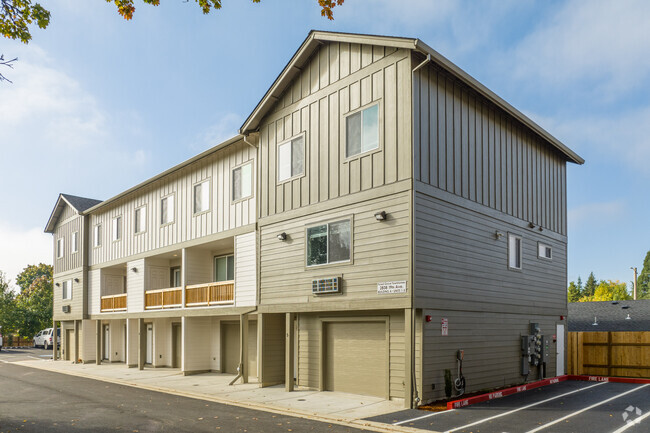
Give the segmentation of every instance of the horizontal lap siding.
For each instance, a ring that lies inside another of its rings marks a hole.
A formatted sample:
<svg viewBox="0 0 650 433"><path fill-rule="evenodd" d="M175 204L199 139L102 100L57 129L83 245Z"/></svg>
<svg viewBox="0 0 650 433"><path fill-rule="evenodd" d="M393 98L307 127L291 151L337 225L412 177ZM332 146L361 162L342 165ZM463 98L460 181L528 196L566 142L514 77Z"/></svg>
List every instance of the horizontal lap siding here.
<svg viewBox="0 0 650 433"><path fill-rule="evenodd" d="M53 292L53 310L55 320L77 320L83 318L85 305L85 295L83 287L84 283L84 274L80 269L78 272L70 273L64 276L58 275L53 278L54 285ZM72 299L63 300L63 281L72 281ZM70 313L64 313L61 308L66 305L70 305Z"/></svg>
<svg viewBox="0 0 650 433"><path fill-rule="evenodd" d="M538 370L532 366L528 379L521 375L521 361L520 336L529 334L529 323L539 323L542 333L549 342L546 377L556 376L556 346L552 338L556 331L556 322L560 316L539 314L527 315L513 313L491 313L467 311L431 310L424 309L423 314L432 316L432 322L423 323L423 376L422 383L424 403L445 397L445 384L444 377L445 369L450 369L453 381L457 376L456 352L460 349L464 350L463 374L466 379L466 392L472 392L519 384L524 382L537 380ZM448 336L441 336L441 318L448 319Z"/></svg>
<svg viewBox="0 0 650 433"><path fill-rule="evenodd" d="M277 214L409 178L411 174L410 71L410 59L406 50L396 51L379 47L332 43L323 45L313 57L310 64L286 91L273 112L264 119L260 128L260 217ZM352 111L372 103L379 103L380 118L379 149L346 160L345 141L345 116ZM304 133L305 154L304 175L280 184L277 179L277 145Z"/></svg>
<svg viewBox="0 0 650 433"><path fill-rule="evenodd" d="M416 72L413 85L414 129L414 178L417 180L561 234L566 235L566 159L551 146L493 104L436 66L428 66Z"/></svg>
<svg viewBox="0 0 650 433"><path fill-rule="evenodd" d="M246 306L256 306L257 276L256 241L256 232L252 232L244 235L237 236L235 240L235 305L239 307Z"/></svg>
<svg viewBox="0 0 650 433"><path fill-rule="evenodd" d="M201 159L182 169L154 182L106 207L90 215L88 243L91 250L90 265L95 265L166 247L175 244L203 237L254 223L256 218L255 199L255 187L251 198L232 203L232 169L251 160L253 164L253 174L252 185L256 185L255 149L240 141ZM210 211L193 215L193 185L209 179L210 191ZM160 200L169 194L174 194L174 223L160 226L161 215ZM142 206L146 206L146 232L138 234L134 234L134 211ZM122 216L122 241L112 241L112 219L117 216ZM92 248L94 225L102 223L102 247Z"/></svg>
<svg viewBox="0 0 650 433"><path fill-rule="evenodd" d="M407 286L410 291L409 270L410 243L409 238L410 212L409 207L409 193L405 192L308 216L261 227L261 305L308 302L313 303L332 301L334 296L337 300L361 299L366 298L388 300L395 297L409 297L408 293L392 295L377 295L377 282L407 280ZM306 227L321 223L346 219L352 217L352 263L337 264L305 268L306 258L305 232ZM311 293L312 279L328 276L342 276L342 294L316 296ZM388 219L383 222L376 221L374 214L382 209L388 213ZM287 241L281 242L276 238L281 231L287 233Z"/></svg>
<svg viewBox="0 0 650 433"><path fill-rule="evenodd" d="M415 200L415 253L416 305L423 307L456 308L478 311L496 310L501 311L519 308L544 308L559 314L566 314L566 243L548 237L536 230L531 230L523 223L519 226L417 192ZM508 232L522 236L523 245L523 263L521 271L508 270L508 243L507 236ZM540 241L552 247L553 260L538 258L538 245ZM503 233L503 238L495 239L495 231Z"/></svg>

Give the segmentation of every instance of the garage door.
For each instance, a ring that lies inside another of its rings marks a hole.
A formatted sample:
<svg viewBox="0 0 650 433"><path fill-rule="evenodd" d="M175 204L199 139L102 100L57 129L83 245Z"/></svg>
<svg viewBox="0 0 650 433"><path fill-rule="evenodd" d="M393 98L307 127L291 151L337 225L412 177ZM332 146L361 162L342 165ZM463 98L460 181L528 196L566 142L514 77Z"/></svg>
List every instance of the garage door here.
<svg viewBox="0 0 650 433"><path fill-rule="evenodd" d="M221 346L222 354L222 366L221 371L224 373L236 374L240 359L239 324L237 323L222 323L221 328L221 336L222 342Z"/></svg>
<svg viewBox="0 0 650 433"><path fill-rule="evenodd" d="M324 389L327 390L382 397L387 397L388 370L386 322L325 322L323 326L324 359Z"/></svg>

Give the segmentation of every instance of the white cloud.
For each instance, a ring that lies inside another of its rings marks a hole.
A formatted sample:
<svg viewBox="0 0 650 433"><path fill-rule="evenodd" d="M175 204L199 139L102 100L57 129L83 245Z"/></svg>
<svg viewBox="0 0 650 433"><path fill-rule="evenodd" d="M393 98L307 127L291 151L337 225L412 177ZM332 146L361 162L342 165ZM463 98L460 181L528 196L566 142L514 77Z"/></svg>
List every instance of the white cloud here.
<svg viewBox="0 0 650 433"><path fill-rule="evenodd" d="M43 227L38 227L26 229L12 225L4 221L0 221L0 270L6 274L6 278L15 283L16 276L28 265L41 263L52 264L52 236L43 232Z"/></svg>
<svg viewBox="0 0 650 433"><path fill-rule="evenodd" d="M596 225L600 225L604 226L612 223L624 217L626 206L625 202L620 199L615 201L589 203L568 209L568 219L569 225L575 227L586 224L591 226Z"/></svg>
<svg viewBox="0 0 650 433"><path fill-rule="evenodd" d="M205 150L214 146L238 134L239 132L239 128L242 124L244 120L241 115L234 113L228 113L219 117L219 120L199 133L193 141L192 145L190 146L192 150Z"/></svg>

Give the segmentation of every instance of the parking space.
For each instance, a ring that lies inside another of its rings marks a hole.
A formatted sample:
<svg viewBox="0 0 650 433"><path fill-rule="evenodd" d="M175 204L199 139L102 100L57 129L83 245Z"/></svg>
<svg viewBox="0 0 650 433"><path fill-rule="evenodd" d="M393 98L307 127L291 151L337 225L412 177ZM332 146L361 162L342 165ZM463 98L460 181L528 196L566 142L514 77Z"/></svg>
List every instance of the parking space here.
<svg viewBox="0 0 650 433"><path fill-rule="evenodd" d="M488 433L521 432L532 433L540 431L557 433L572 432L617 433L627 432L631 433L650 431L650 384L641 384L601 382L565 381L559 383L542 387L458 409L441 412L426 412L414 410L408 410L373 418L371 420L391 424L441 432L475 432Z"/></svg>

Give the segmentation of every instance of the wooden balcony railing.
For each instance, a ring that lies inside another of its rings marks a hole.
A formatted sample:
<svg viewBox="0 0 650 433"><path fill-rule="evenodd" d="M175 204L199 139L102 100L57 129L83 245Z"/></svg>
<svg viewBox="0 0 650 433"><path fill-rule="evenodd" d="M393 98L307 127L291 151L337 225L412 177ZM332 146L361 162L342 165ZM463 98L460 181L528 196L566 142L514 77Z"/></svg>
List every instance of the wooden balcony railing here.
<svg viewBox="0 0 650 433"><path fill-rule="evenodd" d="M101 298L101 312L111 312L126 311L127 307L127 293L122 294L103 296Z"/></svg>
<svg viewBox="0 0 650 433"><path fill-rule="evenodd" d="M155 309L178 308L182 307L182 287L174 287L176 288L171 288L152 290L145 291L145 310Z"/></svg>
<svg viewBox="0 0 650 433"><path fill-rule="evenodd" d="M186 287L186 307L208 306L230 304L234 303L234 281L225 281L221 282L216 282L194 285L190 285Z"/></svg>

